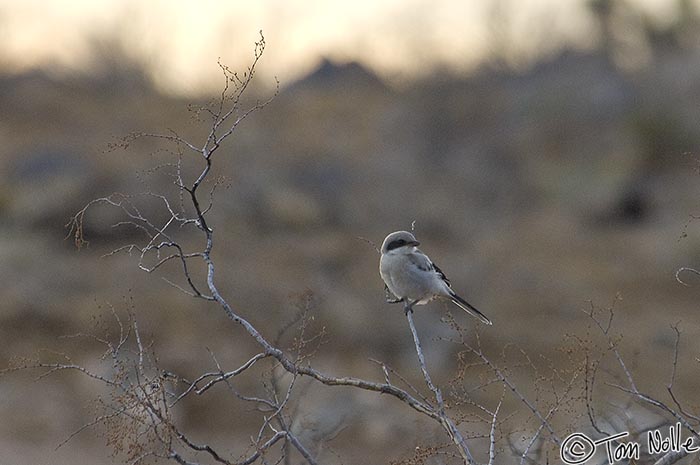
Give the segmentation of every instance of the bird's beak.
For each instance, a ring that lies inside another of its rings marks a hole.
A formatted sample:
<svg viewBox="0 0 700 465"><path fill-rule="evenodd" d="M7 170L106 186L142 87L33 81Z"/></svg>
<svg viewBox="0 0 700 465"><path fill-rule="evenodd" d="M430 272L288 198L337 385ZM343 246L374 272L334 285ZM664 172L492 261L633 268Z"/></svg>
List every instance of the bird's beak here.
<svg viewBox="0 0 700 465"><path fill-rule="evenodd" d="M415 240L410 242L409 241L408 245L415 246L419 246L420 244L420 242Z"/></svg>

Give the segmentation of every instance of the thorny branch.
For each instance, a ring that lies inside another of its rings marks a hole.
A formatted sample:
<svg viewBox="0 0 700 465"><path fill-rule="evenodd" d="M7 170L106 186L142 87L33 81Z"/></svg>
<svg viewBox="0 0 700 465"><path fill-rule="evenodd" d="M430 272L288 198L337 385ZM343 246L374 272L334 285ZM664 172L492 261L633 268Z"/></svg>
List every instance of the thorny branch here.
<svg viewBox="0 0 700 465"><path fill-rule="evenodd" d="M681 332L677 324L670 326L675 334L675 339L671 364L670 378L666 388L669 397L673 403L674 407L650 394L642 392L638 387L619 350L619 340L615 339L610 333L615 313L614 305L607 309L608 315L606 321L600 316L603 311L595 308L591 303L590 309L584 312L602 337L607 350L612 353L627 382L627 387L616 382L606 381L605 385L623 393L643 407L661 414L664 419L663 423L678 423L693 437L696 447L700 442L700 433L697 428L700 424L700 417L691 413L684 407L674 391L674 386L677 378L679 350ZM678 462L690 453L686 448L679 451L670 450L653 461L653 465L670 465ZM586 393L586 401L590 423L596 431L600 431L592 411L592 400ZM593 390L595 383L595 374L597 370L593 370L591 376L587 375L586 390ZM645 429L654 429L641 427L639 433L643 433ZM630 426L640 428L640 424Z"/></svg>
<svg viewBox="0 0 700 465"><path fill-rule="evenodd" d="M201 395L217 384L223 382L230 386L230 381L264 359L271 358L294 379L307 377L329 386L346 386L390 395L405 403L417 411L439 422L447 431L469 463L475 463L456 425L446 414L440 391L429 383L438 400L437 408L406 390L392 384L388 376L383 383L351 377L341 377L325 374L304 363L302 358L292 358L270 341L221 295L216 283L216 270L212 254L215 242L214 230L209 226L207 218L213 204L213 191L209 192L208 205L204 206L200 199L200 188L211 174L215 155L221 146L248 116L266 106L272 99L258 102L244 110L242 99L253 78L256 66L266 47L261 33L261 40L256 44L253 61L247 72L240 76L219 62L225 78L225 85L217 101L206 107L194 109L197 118L207 114L210 122L209 132L201 144L196 144L182 138L174 131L164 134L136 133L125 139L120 146L125 147L138 138L151 138L173 143L178 146L178 159L174 176L179 195L180 209L175 210L166 196L149 192L138 195L115 194L91 201L75 215L67 226L77 246L81 247L87 244L84 235L84 222L87 211L101 203L120 209L127 218L114 226L130 226L147 235L146 245L129 244L114 250L111 254L122 252L135 253L139 257L138 267L150 274L173 262L178 262L185 281L185 285L167 282L190 296L218 303L229 319L241 325L260 347L262 351L235 370L208 372L187 383L184 390L165 403L168 410L192 393ZM313 457L289 429L279 430L264 443L262 432L272 427L271 419L279 416L289 397L281 403L276 405L275 414L266 418L255 442L259 455L250 456L251 463L282 438L287 441L310 463L315 463ZM172 233L192 226L204 236L203 248L188 252ZM168 217L157 224L141 212L137 204L138 198L154 198L162 204ZM183 153L180 146L201 157L203 167L191 182L187 182L182 171ZM229 463L207 446L197 446L178 431L173 435L192 450L208 452L217 462ZM203 262L206 274L205 285L198 284L191 269L195 260ZM190 463L181 453L170 449L169 458L181 463ZM236 392L237 397L250 401L263 402L258 398L244 396ZM185 214L184 198L189 200L192 215ZM429 379L419 347L425 379ZM419 343L413 324L415 342ZM178 379L177 375L170 374L169 378ZM277 426L282 426L285 422L281 419ZM273 408L273 403L267 402L269 408Z"/></svg>

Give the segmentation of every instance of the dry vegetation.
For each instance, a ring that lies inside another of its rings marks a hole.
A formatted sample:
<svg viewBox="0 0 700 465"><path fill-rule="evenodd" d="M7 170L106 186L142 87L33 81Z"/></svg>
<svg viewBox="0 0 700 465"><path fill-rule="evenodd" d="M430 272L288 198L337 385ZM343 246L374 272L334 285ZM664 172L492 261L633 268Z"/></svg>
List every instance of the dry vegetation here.
<svg viewBox="0 0 700 465"><path fill-rule="evenodd" d="M0 211L5 220L0 241L0 270L9 282L0 328L3 364L37 369L42 381L34 384L24 368L1 379L0 463L98 463L112 453L121 461L148 463L159 456L185 463L429 463L559 463L559 446L570 433L582 431L594 439L624 431L644 445L646 431L680 422L685 436L698 437L696 309L700 291L693 273L674 271L699 263L694 219L700 185L695 175L700 65L697 46L687 46L692 22L648 32L652 62L635 69L620 67L613 33L603 49L588 53L568 51L521 74L487 67L471 78L433 78L403 92L391 90L360 68L327 65L312 77L283 89L268 107L255 113L272 94L249 86L252 73L237 75L223 66L227 89L211 101L191 105L156 93L133 66L117 66L105 81L91 76L58 82L40 74L1 78L0 99L4 112ZM494 327L484 328L436 303L413 315L426 370L422 372L406 319L400 309L384 304L375 250L358 236L378 241L390 230L410 227L412 220L425 248L465 293L493 318ZM65 219L76 213L72 238L91 243L77 253L63 240ZM632 463L690 463L699 458L659 454ZM598 1L601 25L616 17Z"/></svg>

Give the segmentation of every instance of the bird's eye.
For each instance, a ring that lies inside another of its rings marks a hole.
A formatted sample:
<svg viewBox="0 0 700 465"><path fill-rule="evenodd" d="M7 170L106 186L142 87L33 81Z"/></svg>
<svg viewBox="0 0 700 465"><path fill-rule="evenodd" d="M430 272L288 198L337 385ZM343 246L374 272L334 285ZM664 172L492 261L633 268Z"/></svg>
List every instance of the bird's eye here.
<svg viewBox="0 0 700 465"><path fill-rule="evenodd" d="M406 241L402 239L392 241L387 247L387 250L393 250L402 246L406 245Z"/></svg>

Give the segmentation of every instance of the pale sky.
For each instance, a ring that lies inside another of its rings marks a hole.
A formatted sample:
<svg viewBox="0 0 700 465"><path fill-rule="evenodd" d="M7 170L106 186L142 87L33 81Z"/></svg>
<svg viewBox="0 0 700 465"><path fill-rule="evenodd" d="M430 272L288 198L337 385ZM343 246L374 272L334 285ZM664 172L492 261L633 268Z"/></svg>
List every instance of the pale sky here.
<svg viewBox="0 0 700 465"><path fill-rule="evenodd" d="M208 91L219 87L217 59L237 69L252 55L252 45L262 28L268 44L260 70L266 77L278 76L284 85L313 68L324 55L341 61L357 60L377 71L384 78L399 84L441 65L457 71L466 70L495 50L516 63L539 51L556 48L563 40L581 47L594 46L595 32L582 0L198 0L0 0L0 66L8 70L19 70L40 66L57 72L84 68L90 57L92 40L105 34L120 38L131 54L149 63L159 86L177 92ZM672 10L673 0L637 0L662 21Z"/></svg>

